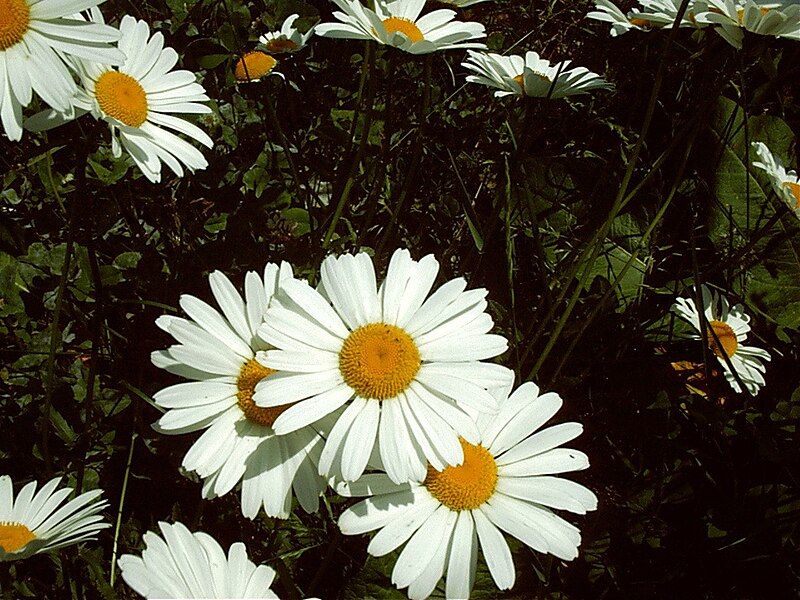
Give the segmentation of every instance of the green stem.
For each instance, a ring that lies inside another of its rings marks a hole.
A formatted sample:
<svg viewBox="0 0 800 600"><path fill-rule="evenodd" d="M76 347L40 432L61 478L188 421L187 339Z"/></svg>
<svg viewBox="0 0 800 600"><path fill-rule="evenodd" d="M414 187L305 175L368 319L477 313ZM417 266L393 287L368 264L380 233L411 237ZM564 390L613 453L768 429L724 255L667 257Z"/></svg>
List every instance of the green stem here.
<svg viewBox="0 0 800 600"><path fill-rule="evenodd" d="M110 572L110 585L113 589L116 577L116 567L119 536L121 528L124 501L127 493L127 486L132 463L135 442L138 434L133 430L131 437L121 493L118 507L113 540L111 565Z"/></svg>

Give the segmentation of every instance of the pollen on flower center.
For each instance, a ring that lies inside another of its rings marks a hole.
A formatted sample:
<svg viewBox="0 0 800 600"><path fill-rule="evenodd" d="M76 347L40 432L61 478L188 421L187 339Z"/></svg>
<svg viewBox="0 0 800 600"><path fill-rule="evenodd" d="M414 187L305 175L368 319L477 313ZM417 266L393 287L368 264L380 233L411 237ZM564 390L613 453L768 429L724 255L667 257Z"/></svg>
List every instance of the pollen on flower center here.
<svg viewBox="0 0 800 600"><path fill-rule="evenodd" d="M4 522L0 522L0 547L6 553L16 552L24 547L37 537L25 525L18 523Z"/></svg>
<svg viewBox="0 0 800 600"><path fill-rule="evenodd" d="M339 353L339 367L345 381L360 397L381 400L395 397L409 386L418 372L421 363L418 348L409 334L399 327L385 323L371 323L354 330L345 340Z"/></svg>
<svg viewBox="0 0 800 600"><path fill-rule="evenodd" d="M238 405L247 419L260 425L271 427L279 415L289 408L291 404L282 405L274 407L260 407L255 404L253 397L257 383L276 372L276 371L260 364L255 359L251 359L241 367L237 382L237 393Z"/></svg>
<svg viewBox="0 0 800 600"><path fill-rule="evenodd" d="M788 188L795 200L795 208L800 209L800 183L788 181L784 181L782 186Z"/></svg>
<svg viewBox="0 0 800 600"><path fill-rule="evenodd" d="M709 348L720 358L726 356L730 357L734 355L738 347L738 343L736 335L731 326L723 322L717 321L710 321L708 324L709 328L708 341ZM719 345L711 333L712 330L719 342Z"/></svg>
<svg viewBox="0 0 800 600"><path fill-rule="evenodd" d="M102 74L95 83L95 96L100 107L104 113L131 127L139 127L146 121L148 112L148 105L146 93L140 83L129 75L113 70L109 70Z"/></svg>
<svg viewBox="0 0 800 600"><path fill-rule="evenodd" d="M404 18L394 16L387 19L383 20L383 25L385 29L390 35L398 32L404 34L413 43L419 42L424 40L424 35L414 22Z"/></svg>
<svg viewBox="0 0 800 600"><path fill-rule="evenodd" d="M237 61L234 74L237 81L252 81L257 80L269 74L277 64L277 60L265 53L260 51L253 51L245 54Z"/></svg>
<svg viewBox="0 0 800 600"><path fill-rule="evenodd" d="M460 438L460 442L464 453L464 463L458 466L448 466L442 471L438 471L429 465L424 484L433 497L452 510L456 511L476 509L487 501L494 493L498 479L496 462L490 452L481 445L473 445Z"/></svg>
<svg viewBox="0 0 800 600"><path fill-rule="evenodd" d="M0 0L0 50L5 50L15 45L21 41L29 28L30 22L30 10L26 0Z"/></svg>
<svg viewBox="0 0 800 600"><path fill-rule="evenodd" d="M300 47L293 40L285 38L275 38L268 41L265 45L269 51L278 53L283 52L292 52Z"/></svg>

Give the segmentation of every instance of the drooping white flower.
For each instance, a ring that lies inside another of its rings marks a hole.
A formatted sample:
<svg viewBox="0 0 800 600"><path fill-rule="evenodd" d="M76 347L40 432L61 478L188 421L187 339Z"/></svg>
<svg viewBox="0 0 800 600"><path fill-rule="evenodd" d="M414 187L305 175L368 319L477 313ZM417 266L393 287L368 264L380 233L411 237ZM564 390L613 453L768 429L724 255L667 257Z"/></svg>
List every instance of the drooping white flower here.
<svg viewBox="0 0 800 600"><path fill-rule="evenodd" d="M761 142L753 142L753 147L760 161L753 161L753 165L765 171L769 177L773 188L776 193L796 215L800 219L800 178L794 170L786 170L779 159L775 157L766 145Z"/></svg>

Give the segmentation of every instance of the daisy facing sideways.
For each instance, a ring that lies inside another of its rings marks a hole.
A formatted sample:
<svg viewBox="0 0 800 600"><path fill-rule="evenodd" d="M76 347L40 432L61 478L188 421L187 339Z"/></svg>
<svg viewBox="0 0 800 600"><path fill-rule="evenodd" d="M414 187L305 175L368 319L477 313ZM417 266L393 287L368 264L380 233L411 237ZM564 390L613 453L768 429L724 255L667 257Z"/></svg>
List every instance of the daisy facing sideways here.
<svg viewBox="0 0 800 600"><path fill-rule="evenodd" d="M341 514L339 525L344 534L353 535L378 530L368 546L368 552L374 556L383 556L405 544L393 568L392 581L399 588L408 587L408 596L414 600L429 597L444 573L447 598L468 599L474 583L477 556L480 550L498 589L509 589L514 585L515 571L511 552L502 532L509 534L538 552L549 553L563 560L577 558L581 537L579 529L555 514L552 508L583 514L598 507L596 495L582 485L555 475L587 468L590 461L581 451L559 447L581 434L583 427L578 423L566 423L540 429L561 408L562 400L555 392L540 395L536 385L530 382L522 385L509 397L510 384L500 396L500 410L496 416L478 416L479 438L475 444L461 440L465 455L464 465L438 470L429 465L424 481L398 485L381 473L368 474L354 483L336 485L341 495L367 497Z"/></svg>
<svg viewBox="0 0 800 600"><path fill-rule="evenodd" d="M0 0L0 118L5 133L10 140L19 141L22 136L22 108L31 104L33 91L55 111L70 112L71 100L77 89L67 61L73 57L119 65L125 60L125 55L111 44L119 39L120 33L112 27L76 19L73 14L100 5L104 0Z"/></svg>
<svg viewBox="0 0 800 600"><path fill-rule="evenodd" d="M257 384L254 396L255 405L267 408L295 402L275 420L274 429L281 436L309 426L346 405L330 430L320 460L320 473L353 481L362 475L374 449L392 480L399 483L424 477L428 462L440 469L463 462L464 455L458 436L476 444L479 435L473 419L464 409L494 413L498 404L489 390L513 380L513 372L499 365L482 362L507 350L506 338L488 333L493 327L483 289L465 291L466 282L462 277L449 281L430 294L440 266L431 254L415 262L407 250L397 250L392 256L384 282L378 287L372 260L367 254L328 256L321 265L321 283L317 290L299 280L287 280L281 287L280 305L270 307L258 335L278 349L257 354L258 361L279 373Z"/></svg>
<svg viewBox="0 0 800 600"><path fill-rule="evenodd" d="M752 165L765 171L769 177L773 188L777 195L782 199L798 218L800 218L800 179L794 170L787 171L779 159L774 156L765 144L758 142L753 142L753 147L760 161L754 161Z"/></svg>
<svg viewBox="0 0 800 600"><path fill-rule="evenodd" d="M639 7L631 10L626 15L611 0L595 0L595 10L589 13L586 18L610 23L612 27L611 32L612 37L625 33L631 29L648 30L659 28L668 29L672 27L676 20L683 0L639 0ZM707 24L696 21L696 14L706 10L706 0L690 0L679 24L680 28L703 28Z"/></svg>
<svg viewBox="0 0 800 600"><path fill-rule="evenodd" d="M162 315L156 324L174 337L178 344L152 354L152 361L157 366L191 380L162 389L154 395L155 404L168 410L155 425L158 430L169 435L205 430L184 457L183 467L205 479L201 493L206 499L224 495L241 482L241 509L246 518L255 518L262 505L269 516L287 519L292 507L292 490L306 512L315 512L326 483L316 472L323 441L314 429L302 426L288 435L276 436L272 426L276 418L288 408L288 403L264 409L253 404L253 394L257 383L276 374L255 360L256 351L270 347L258 338L257 332L276 289L292 277L290 265L284 263L280 268L273 264L266 265L263 278L253 271L246 274L243 298L224 274L216 271L209 276L212 292L223 312L190 295L181 296L180 305L191 319Z"/></svg>
<svg viewBox="0 0 800 600"><path fill-rule="evenodd" d="M58 488L60 477L51 480L36 493L37 483L31 482L24 486L14 499L12 480L9 476L3 474L0 478L0 562L23 559L32 555L95 538L98 531L111 525L102 521L101 511L107 507L107 501L97 500L103 490L94 490L81 494L64 504L64 500L73 492L72 488Z"/></svg>
<svg viewBox="0 0 800 600"><path fill-rule="evenodd" d="M697 15L697 22L718 25L716 32L737 49L741 49L745 31L766 36L779 37L800 40L800 4L781 2L770 4L759 4L751 0L742 1L726 0L706 0L707 11Z"/></svg>
<svg viewBox="0 0 800 600"><path fill-rule="evenodd" d="M226 555L219 543L208 534L201 532L192 533L180 521L173 524L159 522L161 536L151 530L144 534L143 539L146 547L140 556L128 554L122 555L119 560L122 578L133 590L148 600L201 598L208 599L277 599L278 597L270 588L275 577L275 571L267 565L256 566L248 557L245 545L239 541L231 545Z"/></svg>
<svg viewBox="0 0 800 600"><path fill-rule="evenodd" d="M210 148L214 145L209 136L195 125L174 114L208 114L212 110L203 103L209 100L202 85L196 82L195 74L185 70L171 71L178 59L178 53L171 48L165 48L163 35L159 32L152 35L146 22L126 15L121 22L119 47L128 58L117 70L107 63L75 61L82 85L73 100L75 117L90 112L95 118L106 121L111 129L113 155L119 158L124 148L149 181L156 183L161 180L161 163L166 164L179 178L184 173L182 163L192 171L205 168L208 164L200 151L170 130L183 134ZM64 123L63 117L50 111L35 116L25 124L31 130L45 129Z"/></svg>
<svg viewBox="0 0 800 600"><path fill-rule="evenodd" d="M624 14L619 7L609 0L595 0L595 10L588 13L586 18L603 22L610 23L611 27L610 34L613 37L624 34L633 29L638 30L648 30L652 28L652 24L649 21L637 18L635 10Z"/></svg>
<svg viewBox="0 0 800 600"><path fill-rule="evenodd" d="M420 16L426 0L375 0L375 10L363 6L359 0L332 0L343 12L336 11L332 14L339 22L319 24L316 28L317 34L325 37L374 40L381 44L393 46L413 54L425 54L437 51L458 48L485 48L484 43L475 41L486 36L484 26L480 23L455 21L456 12L448 9L440 9Z"/></svg>
<svg viewBox="0 0 800 600"><path fill-rule="evenodd" d="M768 351L743 344L750 329L749 323L750 317L744 313L742 305L730 306L727 298L711 291L707 286L703 285L701 290L705 320L708 328L707 342L722 367L727 381L737 393L743 392L736 375L753 397L765 383L763 375L766 369L762 362L771 360ZM693 326L696 331L689 336L693 339L702 339L699 313L694 298L678 298L672 308L673 312ZM726 356L729 360L736 374L731 371Z"/></svg>
<svg viewBox="0 0 800 600"><path fill-rule="evenodd" d="M613 89L613 85L607 82L603 78L583 67L568 68L571 63L569 60L553 64L546 60L540 58L536 52L527 52L524 58L516 55L508 56L492 53L484 53L469 51L467 61L461 64L476 74L467 76L467 81L487 86L496 89L495 96L500 97L511 95L552 98L556 99L574 95L584 94L596 89Z"/></svg>
<svg viewBox="0 0 800 600"><path fill-rule="evenodd" d="M292 53L303 49L313 34L315 29L313 26L304 34L294 27L294 24L299 17L299 14L291 14L284 22L280 30L269 32L259 37L259 41L266 49L269 53Z"/></svg>

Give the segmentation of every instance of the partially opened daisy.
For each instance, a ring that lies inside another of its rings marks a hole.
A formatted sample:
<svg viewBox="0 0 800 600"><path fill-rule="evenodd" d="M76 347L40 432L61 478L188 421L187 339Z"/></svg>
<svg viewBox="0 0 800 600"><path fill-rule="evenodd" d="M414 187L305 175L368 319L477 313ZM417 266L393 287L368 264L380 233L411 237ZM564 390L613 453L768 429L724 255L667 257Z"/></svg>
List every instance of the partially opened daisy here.
<svg viewBox="0 0 800 600"><path fill-rule="evenodd" d="M113 155L119 157L124 149L150 182L159 182L161 178L161 162L165 164L179 177L184 175L182 164L192 171L206 168L207 162L200 151L170 130L183 134L210 148L214 144L208 135L195 125L174 114L206 114L212 111L204 102L209 100L202 85L197 83L195 74L185 70L171 71L178 59L178 53L171 48L164 48L164 37L159 31L151 36L148 23L126 15L121 22L119 47L128 58L117 70L110 64L76 60L76 66L82 84L73 100L76 117L90 111L95 118L107 121L111 130ZM36 131L62 124L63 116L45 111L26 122L26 127Z"/></svg>
<svg viewBox="0 0 800 600"><path fill-rule="evenodd" d="M514 585L515 571L511 552L502 532L509 534L539 552L551 554L565 561L577 558L581 535L577 528L553 512L555 508L581 514L597 508L597 496L582 485L555 475L587 468L590 462L583 452L559 446L579 436L583 428L580 423L565 423L539 430L561 408L562 400L555 392L540 395L536 385L530 382L522 385L509 397L510 385L502 393L498 415L479 417L479 438L474 444L461 439L465 457L463 465L439 470L429 465L424 481L397 485L381 473L368 474L354 483L336 485L341 495L368 497L341 514L339 525L344 534L353 535L378 530L368 546L368 552L374 556L383 556L405 544L393 568L392 581L399 588L408 587L409 598L420 599L429 597L445 572L446 598L469 598L474 582L479 549L499 589L509 589Z"/></svg>
<svg viewBox="0 0 800 600"><path fill-rule="evenodd" d="M750 330L750 317L745 313L742 305L730 306L727 298L711 291L707 286L703 285L701 291L705 319L707 326L707 342L723 369L726 380L737 393L743 392L736 375L753 397L765 383L763 375L766 369L762 362L771 360L768 352L759 348L743 345ZM697 332L690 335L691 339L702 339L699 313L694 298L678 298L672 308L675 313L694 327ZM729 360L736 374L731 371L726 356Z"/></svg>
<svg viewBox="0 0 800 600"><path fill-rule="evenodd" d="M584 94L596 89L613 89L613 85L607 82L600 76L583 67L569 68L570 60L552 64L546 60L540 58L536 52L527 52L524 58L516 55L508 56L492 53L469 51L467 61L461 64L476 74L467 76L467 81L487 86L496 89L495 96L500 97L511 95L552 98L556 99L574 95Z"/></svg>
<svg viewBox="0 0 800 600"><path fill-rule="evenodd" d="M267 565L256 566L248 557L245 545L239 541L231 545L226 555L219 543L208 534L201 532L192 533L180 521L173 524L159 522L161 534L151 531L145 532L143 539L146 547L140 556L129 554L122 555L119 560L122 578L133 590L148 600L201 598L206 599L277 599L278 597L270 588L275 577L275 571Z"/></svg>
<svg viewBox="0 0 800 600"><path fill-rule="evenodd" d="M99 513L107 507L107 501L97 500L103 490L94 490L84 493L65 503L65 499L73 492L73 488L57 488L62 478L56 477L44 485L36 493L37 483L31 482L24 486L14 499L12 479L4 474L0 479L0 562L22 559L32 555L95 538L98 531L110 526Z"/></svg>
<svg viewBox="0 0 800 600"><path fill-rule="evenodd" d="M266 49L269 53L289 53L296 52L304 48L308 41L314 33L314 27L311 27L306 33L302 33L293 26L299 16L298 14L293 14L284 21L280 30L269 32L259 37L259 41Z"/></svg>
<svg viewBox="0 0 800 600"><path fill-rule="evenodd" d="M734 47L741 49L744 31L766 36L779 37L800 40L800 4L781 2L761 5L751 0L742 1L728 0L707 0L707 11L696 15L697 22L718 25L716 31Z"/></svg>
<svg viewBox="0 0 800 600"><path fill-rule="evenodd" d="M69 56L118 65L126 59L124 53L109 44L119 40L120 32L103 24L91 23L72 17L75 13L100 5L105 0L0 0L0 116L5 134L13 141L21 140L22 133L22 108L30 105L33 91L55 110L68 113L71 108L71 101L77 89L69 68Z"/></svg>
<svg viewBox="0 0 800 600"><path fill-rule="evenodd" d="M455 21L456 12L448 9L435 10L420 17L426 0L375 0L375 10L366 7L358 0L333 0L343 12L333 12L339 23L324 23L317 26L316 33L325 37L374 40L382 44L393 46L413 54L425 54L453 48L485 48L484 43L475 41L486 36L484 26L480 23Z"/></svg>
<svg viewBox="0 0 800 600"><path fill-rule="evenodd" d="M351 482L361 476L374 449L392 480L399 482L424 478L427 462L441 469L462 462L464 456L458 436L477 443L479 431L464 408L493 413L498 404L488 390L512 380L514 374L503 366L482 362L507 350L506 339L489 333L493 326L483 289L466 291L463 277L449 281L430 294L439 266L432 254L415 262L407 250L397 250L392 256L384 282L378 288L371 258L365 253L326 258L321 267L321 284L317 291L301 280L289 280L280 288L293 305L271 306L258 334L278 349L259 353L258 360L279 373L257 384L254 397L256 404L265 408L297 402L275 419L274 429L281 436L305 427L348 404L331 429L320 460L320 474L340 476Z"/></svg>
<svg viewBox="0 0 800 600"><path fill-rule="evenodd" d="M773 188L778 195L800 219L800 178L794 170L787 171L779 159L775 157L766 145L761 142L754 142L752 145L760 161L754 161L752 165L765 171L769 177Z"/></svg>
<svg viewBox="0 0 800 600"><path fill-rule="evenodd" d="M212 292L222 312L190 295L181 296L180 305L191 319L172 316L161 316L156 323L180 343L151 355L155 365L193 381L175 384L154 394L156 404L168 410L157 423L158 430L170 434L181 434L206 429L184 457L183 466L204 478L203 497L210 498L226 494L241 482L241 509L246 518L255 518L262 506L270 517L288 518L292 507L292 490L305 511L315 512L326 483L317 473L317 462L322 449L322 440L317 431L309 427L300 427L288 435L276 436L272 424L290 405L279 401L271 408L257 407L252 400L256 383L276 374L255 360L256 351L270 347L258 338L257 332L277 287L291 279L291 268L285 263L280 267L268 263L262 279L255 271L246 274L243 298L224 274L216 271L209 276Z"/></svg>

